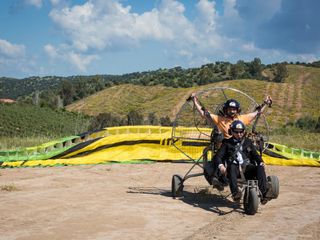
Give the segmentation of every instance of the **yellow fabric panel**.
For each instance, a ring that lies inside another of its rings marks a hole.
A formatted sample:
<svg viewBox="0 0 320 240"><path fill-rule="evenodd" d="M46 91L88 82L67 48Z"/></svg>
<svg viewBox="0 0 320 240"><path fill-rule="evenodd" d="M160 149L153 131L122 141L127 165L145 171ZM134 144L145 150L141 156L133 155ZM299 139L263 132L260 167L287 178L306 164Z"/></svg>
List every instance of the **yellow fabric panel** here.
<svg viewBox="0 0 320 240"><path fill-rule="evenodd" d="M113 135L100 139L85 147L69 154L63 157L65 158L69 158L83 152L90 151L96 149L105 145L109 145L118 143L122 142L131 141L153 140L157 141L156 140L160 141L161 137L165 137L164 135L154 134L153 135L149 134L148 135L144 134L138 134L140 135L132 134L123 134L119 135ZM115 149L115 147L111 147L110 149ZM142 155L139 155L140 159ZM170 135L166 136L169 137L169 136ZM122 150L125 151L125 149Z"/></svg>
<svg viewBox="0 0 320 240"><path fill-rule="evenodd" d="M186 158L178 149L171 145L162 145L160 140L159 144L149 143L141 143L133 145L124 145L112 147L93 152L86 156L80 157L74 157L71 159L82 159L86 158L95 159L100 159L104 161L110 161L114 160L119 161L123 161L143 159L158 160L158 161L165 160L178 160ZM94 149L102 145L107 144L116 140L112 137L110 142L108 139L104 138L83 149L88 150ZM189 153L192 158L198 158L202 153L203 147L199 147L197 152L195 148L189 149L188 155ZM142 140L142 139L135 136L124 135L121 137L117 137L116 139L121 141L124 140L129 141ZM148 135L143 138L143 140L158 140L157 136L153 135ZM73 156L76 154L69 154L69 156ZM83 152L80 150L75 153Z"/></svg>
<svg viewBox="0 0 320 240"><path fill-rule="evenodd" d="M67 159L41 160L35 160L11 162L4 162L1 167L16 167L23 166L28 167L41 166L68 165L91 164L98 164L113 161L121 162L125 162L135 160L141 160L145 159L158 161L169 160L175 161L176 160L190 160L182 154L182 153L172 146L161 145L160 147L156 144L137 144L139 145L124 146L120 146L112 148L101 150L86 156ZM293 166L311 166L320 167L320 163L316 161L311 159L307 160L289 159L280 159L264 155L263 158L266 164L274 165ZM196 160L199 156L198 154L194 155L192 153L188 153Z"/></svg>
<svg viewBox="0 0 320 240"><path fill-rule="evenodd" d="M83 148L73 152L63 157L64 158L69 158L76 155L84 152L93 150L105 145L115 144L117 143L129 141L156 140L160 141L160 144L167 139L171 139L172 129L171 127L157 127L153 126L149 128L150 127L143 126L139 127L137 126L125 128L126 127L116 127L103 130L94 134L90 135L90 138L95 138L103 136L108 136L102 138ZM183 147L178 143L182 141L178 141L176 144L185 152L189 152L194 158L196 156L200 157L202 153L202 148L196 147L190 148L190 146L186 147ZM136 151L136 155L131 155L132 159L145 159L149 154L145 151L140 152ZM190 128L181 128L178 130L182 132L187 129L190 133ZM194 128L192 131L197 133L199 135L198 130ZM109 154L113 155L112 152L108 151ZM112 149L116 149L113 146ZM127 151L124 148L123 151ZM196 139L199 137L198 135Z"/></svg>
<svg viewBox="0 0 320 240"><path fill-rule="evenodd" d="M320 167L320 162L314 159L285 159L277 158L265 155L263 155L263 159L266 164L274 165L293 166L307 166Z"/></svg>
<svg viewBox="0 0 320 240"><path fill-rule="evenodd" d="M170 160L174 161L179 160L189 160L191 159L198 160L201 156L206 145L209 144L207 136L211 134L211 129L199 129L205 134L200 134L198 129L194 128L175 128L175 136L181 137L176 140L175 145L181 150L187 154L187 157L172 144L172 127L144 126L131 126L127 127L123 126L119 127L107 128L95 133L89 135L88 139L102 138L84 147L65 156L61 159L36 160L22 161L3 162L1 167L11 167L26 166L30 167L37 166L71 165L86 164L98 164L112 161L125 162L139 160L150 160L159 161ZM320 163L313 159L280 159L264 155L263 158L266 164L280 165L315 166L320 167ZM76 155L87 153L87 155Z"/></svg>

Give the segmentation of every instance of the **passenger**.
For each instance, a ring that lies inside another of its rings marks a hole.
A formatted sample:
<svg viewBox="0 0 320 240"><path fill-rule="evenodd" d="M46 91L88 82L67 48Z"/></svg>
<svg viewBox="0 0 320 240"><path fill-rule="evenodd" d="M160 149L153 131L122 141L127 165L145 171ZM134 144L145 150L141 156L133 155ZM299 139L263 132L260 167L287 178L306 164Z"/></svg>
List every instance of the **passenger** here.
<svg viewBox="0 0 320 240"><path fill-rule="evenodd" d="M265 110L266 106L272 106L272 100L270 96L267 96L260 108L259 106L254 112L246 114L240 114L241 110L240 103L234 99L230 99L225 102L223 106L223 116L213 114L206 110L200 103L194 92L190 97L194 103L197 109L201 116L211 122L212 121L218 128L225 138L230 138L231 136L228 131L231 123L235 120L241 120L245 125L249 125L257 116L257 115Z"/></svg>
<svg viewBox="0 0 320 240"><path fill-rule="evenodd" d="M238 120L232 122L230 128L229 132L232 137L224 140L220 148L217 152L214 157L214 161L217 165L221 173L222 174L227 176L229 181L229 185L232 195L233 201L238 201L242 198L242 194L238 187L237 182L237 178L241 175L241 171L242 171L246 180L258 180L258 187L262 194L261 203L264 204L270 199L267 196L267 180L265 170L265 165L261 157L258 153L253 143L250 139L245 136L245 126L243 122Z"/></svg>

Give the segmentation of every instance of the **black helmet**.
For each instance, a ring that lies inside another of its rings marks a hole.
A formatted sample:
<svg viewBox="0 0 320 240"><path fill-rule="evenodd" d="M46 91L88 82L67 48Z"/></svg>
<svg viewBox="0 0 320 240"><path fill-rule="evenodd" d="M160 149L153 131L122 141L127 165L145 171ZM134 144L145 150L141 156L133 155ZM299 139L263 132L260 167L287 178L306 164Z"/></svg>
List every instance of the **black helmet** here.
<svg viewBox="0 0 320 240"><path fill-rule="evenodd" d="M223 106L223 110L226 115L227 111L227 108L232 107L232 108L236 108L239 114L241 112L240 103L237 101L233 99L230 99L226 101Z"/></svg>
<svg viewBox="0 0 320 240"><path fill-rule="evenodd" d="M243 122L239 120L236 120L232 122L230 126L231 133L232 132L241 132L245 131L245 126Z"/></svg>

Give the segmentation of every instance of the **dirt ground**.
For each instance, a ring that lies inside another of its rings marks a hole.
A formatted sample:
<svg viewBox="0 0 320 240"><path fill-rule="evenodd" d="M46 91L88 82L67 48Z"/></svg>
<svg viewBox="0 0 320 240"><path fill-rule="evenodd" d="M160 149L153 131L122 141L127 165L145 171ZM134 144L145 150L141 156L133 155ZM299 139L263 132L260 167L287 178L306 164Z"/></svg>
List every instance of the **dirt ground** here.
<svg viewBox="0 0 320 240"><path fill-rule="evenodd" d="M210 188L203 177L192 178L185 182L184 199L171 199L171 179L173 174L185 174L191 165L179 163L155 163L153 164L128 164L96 165L36 168L0 169L0 239L36 240L41 239L184 239L192 240L199 239L320 239L320 168L300 167L266 166L268 175L277 175L280 180L280 193L279 198L259 207L259 212L253 216L244 215L242 206L232 202L230 197L225 198L229 191L220 193Z"/></svg>

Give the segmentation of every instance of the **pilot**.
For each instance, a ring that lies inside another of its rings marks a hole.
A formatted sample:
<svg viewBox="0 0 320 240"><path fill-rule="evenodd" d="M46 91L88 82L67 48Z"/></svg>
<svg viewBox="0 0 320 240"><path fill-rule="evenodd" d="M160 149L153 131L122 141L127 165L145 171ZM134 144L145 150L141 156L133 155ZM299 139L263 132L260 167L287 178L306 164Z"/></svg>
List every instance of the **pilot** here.
<svg viewBox="0 0 320 240"><path fill-rule="evenodd" d="M259 114L265 110L266 106L272 107L272 100L270 96L267 96L263 104L259 107L253 112L246 114L241 114L241 107L239 102L233 99L228 99L223 105L223 116L213 114L207 111L200 103L195 93L192 93L190 98L191 98L198 111L202 117L207 119L215 124L218 128L225 138L230 138L231 136L228 131L231 123L235 120L241 120L245 125L249 125L257 116Z"/></svg>

